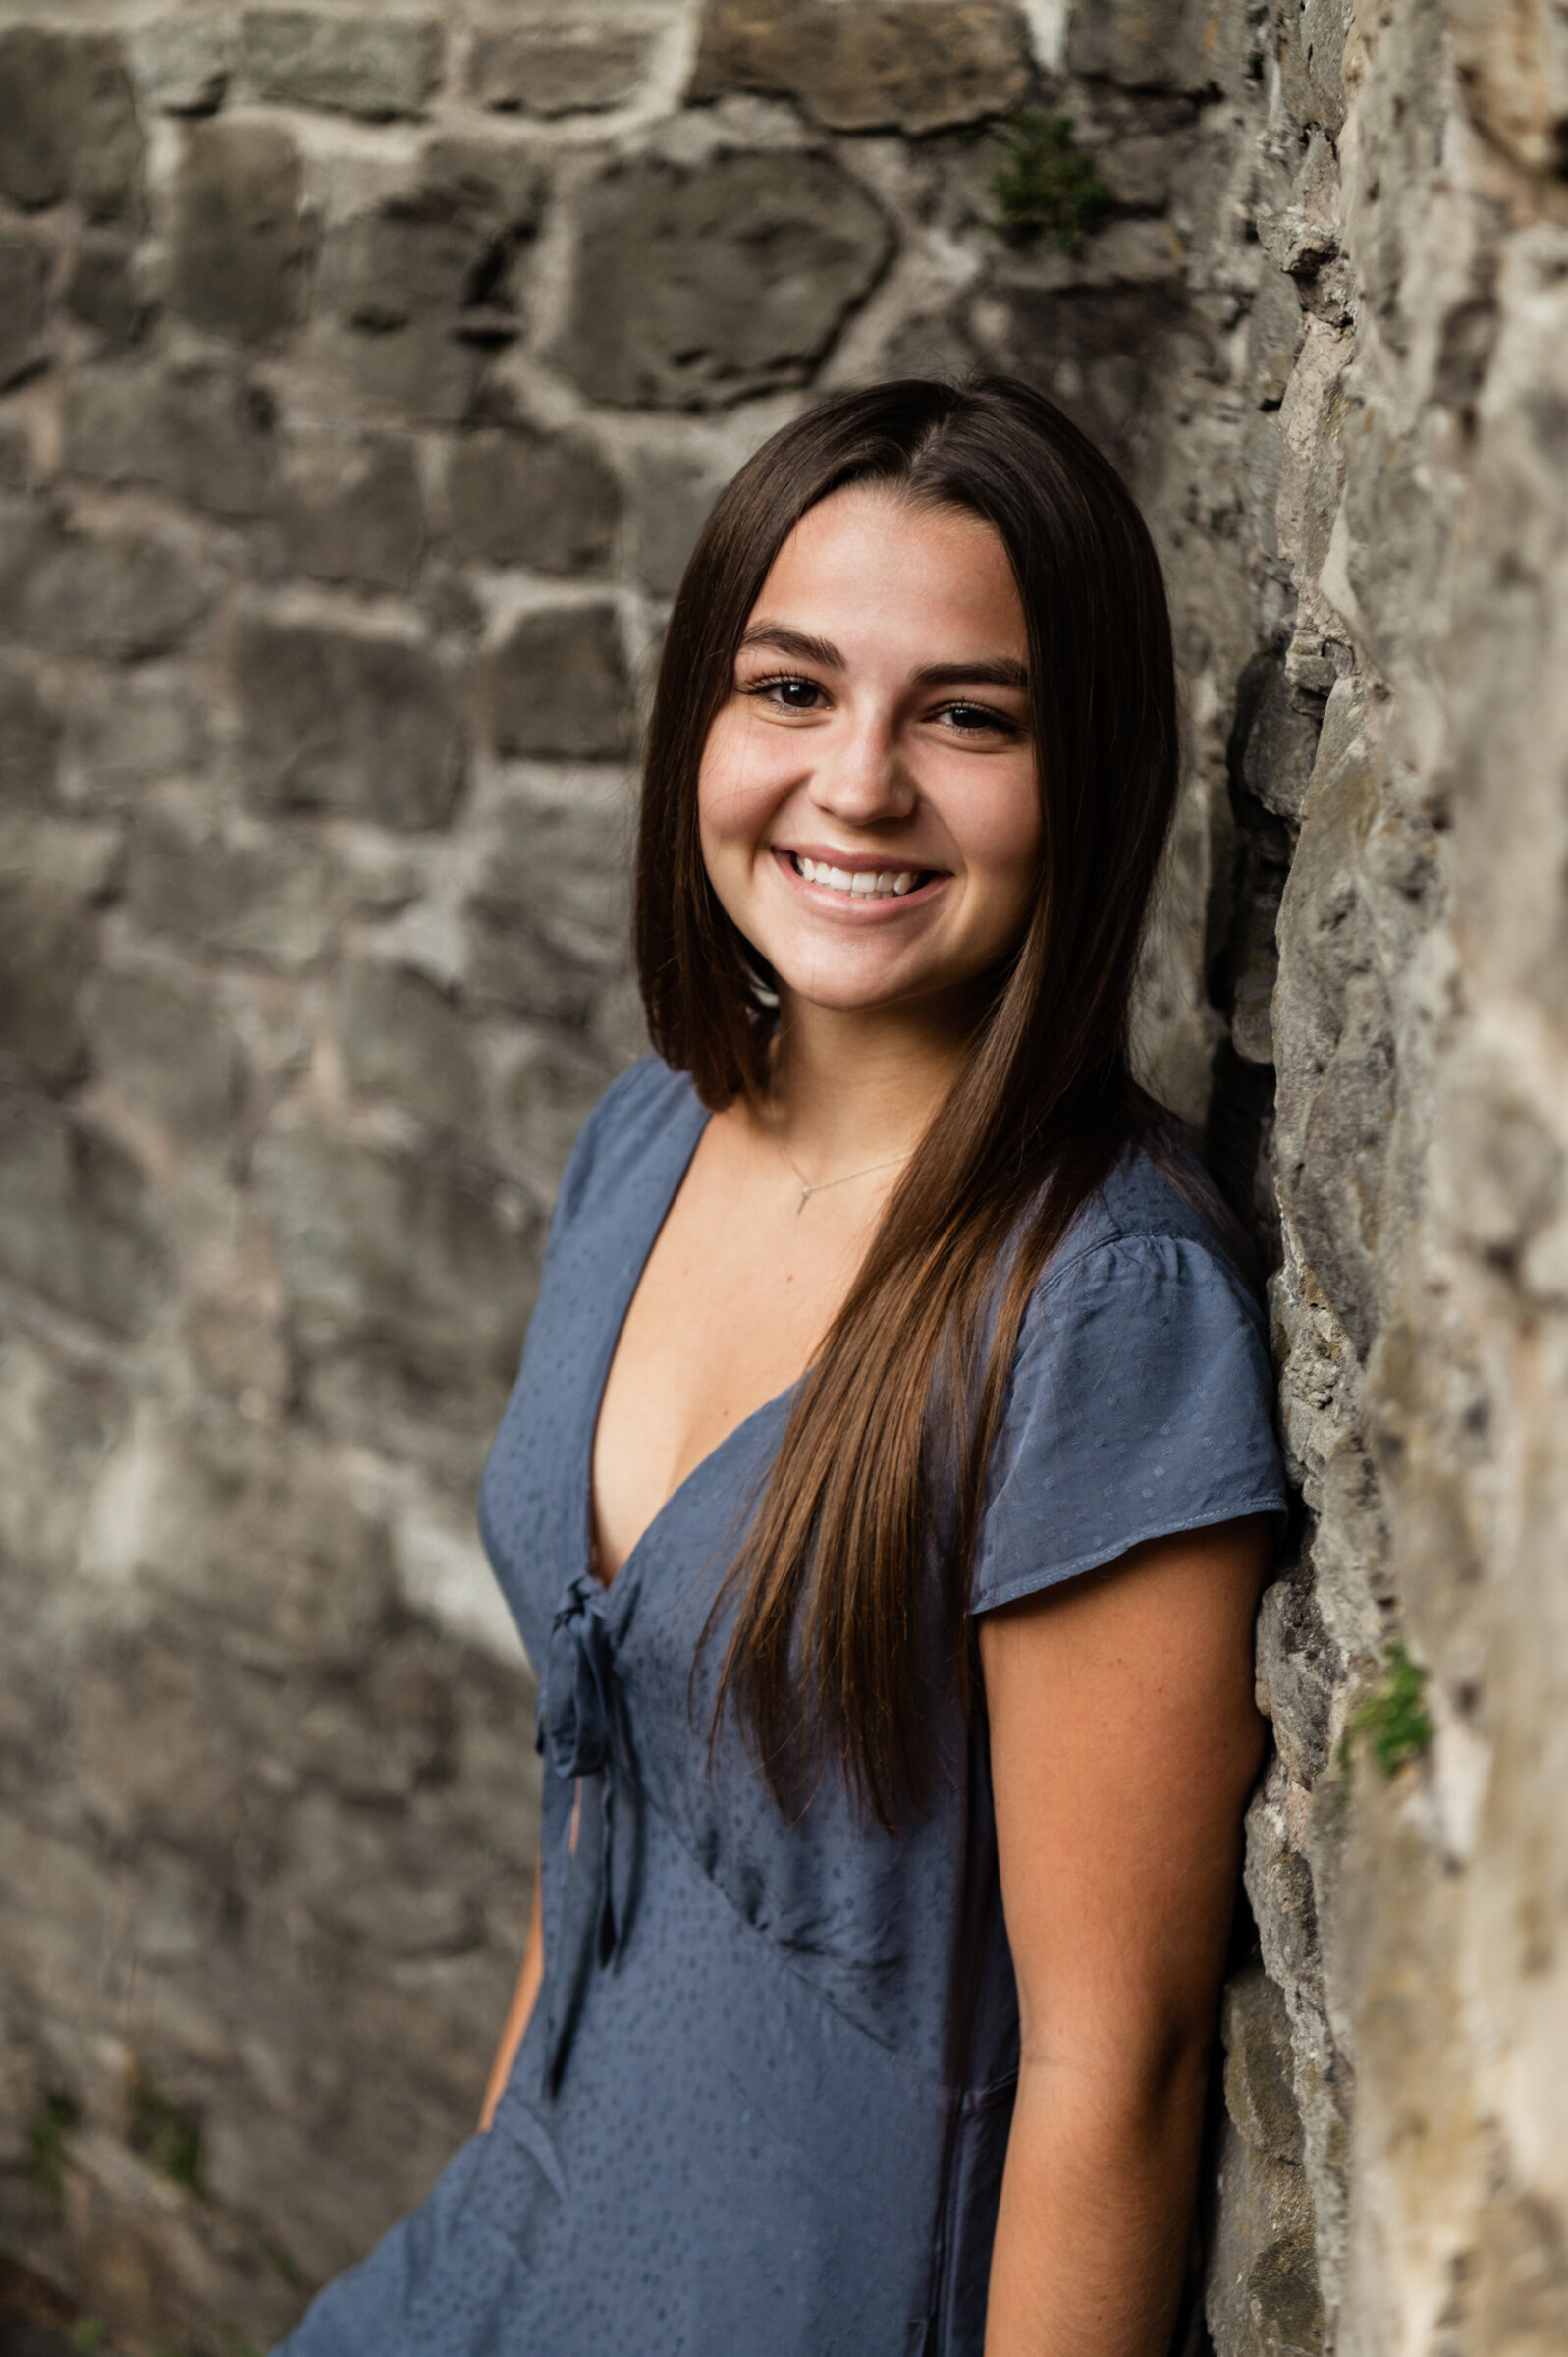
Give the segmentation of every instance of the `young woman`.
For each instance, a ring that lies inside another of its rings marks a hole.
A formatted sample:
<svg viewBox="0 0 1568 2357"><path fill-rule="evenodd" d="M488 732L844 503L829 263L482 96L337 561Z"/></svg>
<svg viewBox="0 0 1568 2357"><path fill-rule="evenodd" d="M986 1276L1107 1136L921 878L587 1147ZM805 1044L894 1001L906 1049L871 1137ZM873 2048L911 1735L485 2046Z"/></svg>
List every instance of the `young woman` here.
<svg viewBox="0 0 1568 2357"><path fill-rule="evenodd" d="M635 947L654 1053L614 1085L585 1125L563 1182L521 1372L482 1486L484 1537L540 1676L545 1785L540 1894L485 2120L421 2209L318 2300L286 2349L302 2357L1163 2357L1184 2270L1210 2038L1234 1894L1240 1815L1260 1755L1249 1635L1280 1491L1262 1325L1201 1178L1127 1069L1127 1001L1177 772L1168 620L1149 536L1115 474L1054 408L1017 383L906 383L838 395L776 436L730 484L694 554L670 624L647 746Z"/></svg>

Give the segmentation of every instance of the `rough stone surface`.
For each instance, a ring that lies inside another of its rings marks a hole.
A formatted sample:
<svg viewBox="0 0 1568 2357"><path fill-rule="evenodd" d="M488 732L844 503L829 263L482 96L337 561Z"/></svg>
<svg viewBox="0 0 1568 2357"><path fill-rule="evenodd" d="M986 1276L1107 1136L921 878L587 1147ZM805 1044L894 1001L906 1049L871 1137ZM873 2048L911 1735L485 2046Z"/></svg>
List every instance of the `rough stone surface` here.
<svg viewBox="0 0 1568 2357"><path fill-rule="evenodd" d="M444 29L437 19L393 14L328 15L305 9L258 8L244 11L241 20L241 46L244 70L260 98L342 111L375 121L421 114L440 80Z"/></svg>
<svg viewBox="0 0 1568 2357"><path fill-rule="evenodd" d="M344 969L335 1011L335 1035L348 1085L358 1094L391 1099L433 1126L469 1134L480 1125L481 1083L462 1010L452 994L413 968L361 958Z"/></svg>
<svg viewBox="0 0 1568 2357"><path fill-rule="evenodd" d="M571 309L560 349L560 363L589 397L622 405L700 406L799 382L875 281L891 249L890 226L874 200L828 158L808 153L723 154L696 171L658 162L613 166L583 196Z"/></svg>
<svg viewBox="0 0 1568 2357"><path fill-rule="evenodd" d="M14 657L0 655L0 811L37 804L49 799L56 774L62 725L43 700L31 669Z"/></svg>
<svg viewBox="0 0 1568 2357"><path fill-rule="evenodd" d="M137 220L141 212L143 140L119 43L108 34L68 32L29 25L12 25L0 32L0 192L27 210L45 207L74 196L92 218Z"/></svg>
<svg viewBox="0 0 1568 2357"><path fill-rule="evenodd" d="M846 7L837 0L711 0L705 15L692 96L711 99L735 89L796 99L817 122L839 131L898 130L915 136L1006 113L1028 96L1032 78L1025 19L1007 0L874 0L872 5Z"/></svg>
<svg viewBox="0 0 1568 2357"><path fill-rule="evenodd" d="M494 742L500 753L540 758L616 758L629 751L631 718L629 682L616 615L610 606L588 606L524 615L489 658L488 679Z"/></svg>
<svg viewBox="0 0 1568 2357"><path fill-rule="evenodd" d="M495 565L517 565L554 576L603 570L610 556L621 506L619 487L595 450L579 441L522 431L489 431L462 440L454 454L447 487L451 534L460 554Z"/></svg>
<svg viewBox="0 0 1568 2357"><path fill-rule="evenodd" d="M148 809L132 835L127 883L132 913L149 929L209 953L292 970L312 964L327 945L331 915L330 867L324 852L306 837L268 831L254 824L214 822L186 798Z"/></svg>
<svg viewBox="0 0 1568 2357"><path fill-rule="evenodd" d="M0 232L0 393L41 366L47 354L43 334L48 312L48 294L53 256L46 242L24 231Z"/></svg>
<svg viewBox="0 0 1568 2357"><path fill-rule="evenodd" d="M656 21L642 24L626 11L606 19L554 8L511 13L477 27L470 56L469 86L475 98L490 108L548 117L605 110L624 105L636 95L660 29Z"/></svg>
<svg viewBox="0 0 1568 2357"><path fill-rule="evenodd" d="M84 235L72 267L67 300L73 317L97 333L106 345L123 346L137 342L149 326L154 306L140 281L135 247L119 233L107 231Z"/></svg>
<svg viewBox="0 0 1568 2357"><path fill-rule="evenodd" d="M120 969L105 966L94 976L84 1014L94 1062L153 1115L174 1139L195 1150L224 1139L239 1109L243 1072L243 1056L230 1015L209 990L154 967Z"/></svg>
<svg viewBox="0 0 1568 2357"><path fill-rule="evenodd" d="M461 738L442 666L426 645L407 635L340 630L324 624L251 614L243 618L236 630L235 674L244 715L247 766L253 794L262 806L331 808L358 814L397 828L439 826L449 817L461 776Z"/></svg>
<svg viewBox="0 0 1568 2357"><path fill-rule="evenodd" d="M463 419L474 400L486 351L502 348L516 338L523 254L539 225L542 191L537 167L525 152L488 142L437 138L425 149L418 183L404 193L345 220L329 238L323 263L324 293L334 318L325 338L325 355L365 397L445 424Z"/></svg>
<svg viewBox="0 0 1568 2357"><path fill-rule="evenodd" d="M146 1329L161 1289L163 1256L143 1172L131 1155L101 1128L19 1099L0 1103L0 1270L58 1306L120 1335L133 1338Z"/></svg>
<svg viewBox="0 0 1568 2357"><path fill-rule="evenodd" d="M0 884L0 1060L16 1066L46 1087L64 1086L83 1076L86 1064L85 1042L77 1012L77 996L90 967L94 946L88 911L80 896L32 877Z"/></svg>
<svg viewBox="0 0 1568 2357"><path fill-rule="evenodd" d="M224 100L233 67L228 25L201 14L189 13L154 19L133 27L127 43L133 78L150 105L172 116L201 116L216 112Z"/></svg>
<svg viewBox="0 0 1568 2357"><path fill-rule="evenodd" d="M268 504L275 457L276 411L271 396L256 382L211 361L191 361L172 366L81 370L73 378L66 404L67 464L77 474L108 483L145 482L226 518L259 515Z"/></svg>
<svg viewBox="0 0 1568 2357"><path fill-rule="evenodd" d="M1129 471L1162 548L1183 674L1187 782L1138 1019L1154 1084L1202 1129L1270 1268L1283 1435L1304 1504L1258 1619L1257 1687L1275 1738L1254 1806L1207 2212L1206 2315L1217 2357L1536 2357L1568 2338L1563 2021L1568 1295L1565 307L1561 46L1546 7L1080 1L1057 11L904 0L276 8L8 0L0 32L0 2236L44 2285L51 2329L144 2348L263 2346L427 2184L471 2119L522 1939L532 1829L531 1685L476 1549L472 1485L527 1318L545 1212L583 1113L639 1040L625 970L626 770L644 671L692 538L737 460L817 388L913 368L1015 367L1054 394ZM990 224L1020 103L1067 118L1109 201L1063 245L1000 238ZM1422 1702L1388 1781L1376 1752L1421 1671Z"/></svg>
<svg viewBox="0 0 1568 2357"><path fill-rule="evenodd" d="M17 636L64 652L135 662L169 653L187 643L211 611L212 577L180 540L134 529L95 531L76 528L59 515L18 519L14 532L0 519L0 618Z"/></svg>
<svg viewBox="0 0 1568 2357"><path fill-rule="evenodd" d="M287 132L272 123L216 121L195 124L189 132L174 192L175 218L170 272L170 301L198 326L253 343L266 343L294 325L303 313L313 251L312 227L302 205L303 175L297 148Z"/></svg>
<svg viewBox="0 0 1568 2357"><path fill-rule="evenodd" d="M278 504L289 565L316 580L357 583L387 590L407 590L413 581L427 537L423 495L415 452L408 440L386 433L349 433L328 428L297 432L287 451L281 472Z"/></svg>

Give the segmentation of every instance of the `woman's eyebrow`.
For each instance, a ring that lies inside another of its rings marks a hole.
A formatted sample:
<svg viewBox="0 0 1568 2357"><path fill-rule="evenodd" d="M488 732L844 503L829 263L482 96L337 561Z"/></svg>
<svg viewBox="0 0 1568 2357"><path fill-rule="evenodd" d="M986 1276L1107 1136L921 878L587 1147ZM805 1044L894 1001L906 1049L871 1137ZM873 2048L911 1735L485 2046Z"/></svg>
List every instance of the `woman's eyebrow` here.
<svg viewBox="0 0 1568 2357"><path fill-rule="evenodd" d="M928 666L911 675L911 685L922 688L985 685L1028 692L1027 667L1011 658L978 658L969 661ZM764 646L832 669L844 670L844 658L833 643L779 623L761 622L745 630L740 647Z"/></svg>
<svg viewBox="0 0 1568 2357"><path fill-rule="evenodd" d="M974 661L928 666L913 675L912 685L921 687L939 687L977 684L1028 691L1028 674L1025 665L1011 658L981 658Z"/></svg>
<svg viewBox="0 0 1568 2357"><path fill-rule="evenodd" d="M792 629L785 625L763 622L748 628L740 643L742 648L765 645L783 653L838 670L844 669L843 657L832 643Z"/></svg>

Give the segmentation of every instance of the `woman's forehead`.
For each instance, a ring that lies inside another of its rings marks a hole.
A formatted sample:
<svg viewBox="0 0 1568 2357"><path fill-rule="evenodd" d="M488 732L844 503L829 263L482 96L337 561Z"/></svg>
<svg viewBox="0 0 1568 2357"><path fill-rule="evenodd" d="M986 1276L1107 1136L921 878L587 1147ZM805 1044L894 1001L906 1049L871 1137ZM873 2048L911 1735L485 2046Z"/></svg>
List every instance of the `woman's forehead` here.
<svg viewBox="0 0 1568 2357"><path fill-rule="evenodd" d="M904 638L946 642L953 634L981 640L969 652L1025 654L1025 620L1007 552L996 527L970 511L900 495L896 488L873 483L846 486L807 511L784 539L747 622L747 638L785 633L828 640L842 648L892 628Z"/></svg>

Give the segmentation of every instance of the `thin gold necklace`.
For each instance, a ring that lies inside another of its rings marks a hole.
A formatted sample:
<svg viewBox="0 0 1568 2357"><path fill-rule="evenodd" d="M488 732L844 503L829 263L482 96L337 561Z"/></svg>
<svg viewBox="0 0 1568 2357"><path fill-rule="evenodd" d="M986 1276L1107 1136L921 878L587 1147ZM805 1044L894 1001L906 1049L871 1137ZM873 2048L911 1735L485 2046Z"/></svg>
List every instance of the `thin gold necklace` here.
<svg viewBox="0 0 1568 2357"><path fill-rule="evenodd" d="M913 1149L894 1157L886 1158L822 1181L811 1182L806 1179L784 1144L776 1113L771 1105L765 1103L764 1109L782 1157L801 1190L795 1216L802 1214L810 1195L840 1185L877 1171L900 1165L912 1158Z"/></svg>

